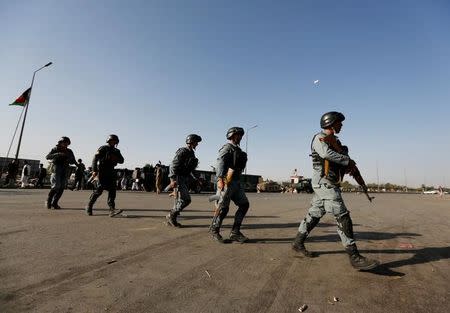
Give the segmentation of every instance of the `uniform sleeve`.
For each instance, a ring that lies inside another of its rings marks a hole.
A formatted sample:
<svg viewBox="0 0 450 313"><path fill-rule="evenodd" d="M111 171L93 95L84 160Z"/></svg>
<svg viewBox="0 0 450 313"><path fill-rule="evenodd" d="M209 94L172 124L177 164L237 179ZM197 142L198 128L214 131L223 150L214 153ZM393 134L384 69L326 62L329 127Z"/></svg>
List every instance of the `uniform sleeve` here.
<svg viewBox="0 0 450 313"><path fill-rule="evenodd" d="M313 141L313 148L319 155L322 158L341 165L346 166L348 165L350 159L349 156L344 155L337 152L333 150L324 142L319 140L320 136L315 136L314 140Z"/></svg>
<svg viewBox="0 0 450 313"><path fill-rule="evenodd" d="M184 158L185 152L186 152L185 149L181 148L176 151L174 158L171 163L169 167L169 177L172 178L178 174Z"/></svg>
<svg viewBox="0 0 450 313"><path fill-rule="evenodd" d="M118 158L117 161L118 164L123 164L124 162L124 158L121 153L119 149L116 149L117 157Z"/></svg>
<svg viewBox="0 0 450 313"><path fill-rule="evenodd" d="M72 150L68 150L70 151L69 155L69 159L68 160L69 164L77 164L74 154Z"/></svg>
<svg viewBox="0 0 450 313"><path fill-rule="evenodd" d="M216 173L217 177L225 177L232 161L232 156L229 152L229 148L228 150L225 145L224 147L223 147L219 150L219 154L217 159L216 168Z"/></svg>
<svg viewBox="0 0 450 313"><path fill-rule="evenodd" d="M105 151L104 153L104 148L103 150L101 146L97 151L95 155L94 156L92 163L92 168L93 172L98 172L98 161L102 158L103 158Z"/></svg>
<svg viewBox="0 0 450 313"><path fill-rule="evenodd" d="M61 153L57 152L56 148L54 148L47 154L46 159L49 160L54 160L61 156Z"/></svg>

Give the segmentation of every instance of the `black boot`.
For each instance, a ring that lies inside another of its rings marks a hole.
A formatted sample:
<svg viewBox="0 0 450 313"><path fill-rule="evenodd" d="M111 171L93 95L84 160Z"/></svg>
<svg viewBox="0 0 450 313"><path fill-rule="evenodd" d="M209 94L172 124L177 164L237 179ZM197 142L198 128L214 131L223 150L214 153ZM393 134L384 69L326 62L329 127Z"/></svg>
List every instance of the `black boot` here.
<svg viewBox="0 0 450 313"><path fill-rule="evenodd" d="M347 246L345 250L349 255L351 265L356 269L361 270L369 270L374 268L378 266L379 262L375 260L369 259L360 255L357 248L355 244L353 245Z"/></svg>
<svg viewBox="0 0 450 313"><path fill-rule="evenodd" d="M296 237L292 245L292 249L297 252L301 254L306 257L315 257L316 255L314 253L307 250L306 249L304 245L304 243L307 237L307 233L304 233L298 232Z"/></svg>
<svg viewBox="0 0 450 313"><path fill-rule="evenodd" d="M220 243L224 243L224 239L223 238L220 234L220 228L215 228L211 227L210 230L211 235L213 240L218 242Z"/></svg>
<svg viewBox="0 0 450 313"><path fill-rule="evenodd" d="M180 214L177 212L171 211L166 217L167 226L168 225L174 227L180 227L182 226L177 220L177 216Z"/></svg>
<svg viewBox="0 0 450 313"><path fill-rule="evenodd" d="M119 209L115 209L114 207L110 207L109 217L114 217L123 212L123 210Z"/></svg>
<svg viewBox="0 0 450 313"><path fill-rule="evenodd" d="M240 232L240 230L232 230L232 232L230 234L229 238L231 241L235 241L238 242L243 243L249 240L249 238L245 236L245 235Z"/></svg>
<svg viewBox="0 0 450 313"><path fill-rule="evenodd" d="M93 205L90 204L90 203L85 207L85 211L88 216L92 216L93 212Z"/></svg>

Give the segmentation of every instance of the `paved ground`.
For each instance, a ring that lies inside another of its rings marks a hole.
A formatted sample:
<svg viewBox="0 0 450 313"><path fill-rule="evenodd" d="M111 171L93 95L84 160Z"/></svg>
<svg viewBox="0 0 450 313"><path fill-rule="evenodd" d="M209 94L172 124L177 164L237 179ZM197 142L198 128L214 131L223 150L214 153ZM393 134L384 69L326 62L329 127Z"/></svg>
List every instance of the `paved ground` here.
<svg viewBox="0 0 450 313"><path fill-rule="evenodd" d="M220 245L210 240L207 231L212 210L205 195L193 195L193 202L183 215L181 229L173 229L163 225L163 217L172 203L168 196L149 193L118 193L118 207L127 209L128 218L111 218L107 216L105 195L100 200L92 218L84 215L83 208L90 193L66 191L61 202L64 209L59 211L43 209L46 190L0 190L0 312L228 312L297 312L301 305L308 304L307 312L448 312L450 284L450 232L449 228L450 196L440 199L432 195L404 195L388 194L378 195L372 205L362 195L344 194L347 205L351 210L359 246L362 253L383 262L383 266L372 272L359 272L352 269L336 234L334 220L328 215L313 232L308 243L309 249L320 252L319 257L312 259L299 258L290 249L290 244L296 233L296 229L308 206L311 195L250 194L251 207L243 232L252 239L250 243ZM227 218L223 235L228 234L232 220Z"/></svg>

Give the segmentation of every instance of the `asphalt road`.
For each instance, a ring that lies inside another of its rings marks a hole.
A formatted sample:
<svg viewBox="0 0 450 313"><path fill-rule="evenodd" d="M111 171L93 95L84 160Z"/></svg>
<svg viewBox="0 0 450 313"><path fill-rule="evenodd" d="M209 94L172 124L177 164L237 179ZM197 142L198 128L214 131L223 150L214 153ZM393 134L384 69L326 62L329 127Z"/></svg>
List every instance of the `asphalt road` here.
<svg viewBox="0 0 450 313"><path fill-rule="evenodd" d="M440 198L434 195L380 194L371 205L363 195L343 194L352 215L358 246L362 254L379 260L383 265L370 272L359 272L352 268L340 242L333 217L325 216L309 238L306 248L320 253L317 258L305 259L297 256L290 248L299 222L308 208L311 194L248 194L252 206L241 230L252 240L245 244L219 244L211 240L207 232L211 220L212 208L205 195L193 195L192 203L183 213L180 221L184 227L178 230L164 225L164 217L174 201L166 195L138 192L118 192L117 206L126 210L127 217L108 218L105 194L99 200L93 216L85 216L83 209L89 195L88 191L74 192L66 191L61 202L62 210L47 210L43 206L47 190L4 190L0 191L0 312L205 312L296 312L305 303L309 312L448 312L450 287L450 232L449 227L450 197ZM221 234L228 236L233 218L228 218ZM232 217L236 209L232 206L230 213Z"/></svg>

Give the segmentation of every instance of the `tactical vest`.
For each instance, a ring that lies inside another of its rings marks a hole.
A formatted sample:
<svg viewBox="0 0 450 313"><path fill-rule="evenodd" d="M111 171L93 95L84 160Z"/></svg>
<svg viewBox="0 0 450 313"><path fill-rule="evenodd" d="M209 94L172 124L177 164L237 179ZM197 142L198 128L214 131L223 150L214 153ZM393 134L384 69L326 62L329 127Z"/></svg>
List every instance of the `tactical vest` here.
<svg viewBox="0 0 450 313"><path fill-rule="evenodd" d="M227 147L232 154L232 163L229 168L235 169L234 170L239 172L245 169L248 158L246 153L244 152L238 147L231 144L227 143Z"/></svg>
<svg viewBox="0 0 450 313"><path fill-rule="evenodd" d="M195 156L194 152L189 149L185 147L179 149L182 151L180 151L182 158L180 161L181 166L178 170L181 175L186 176L190 175L190 173L196 169L198 165L198 160Z"/></svg>
<svg viewBox="0 0 450 313"><path fill-rule="evenodd" d="M324 158L320 157L320 156L313 148L313 142L317 135L315 135L311 142L311 149L312 153L309 155L312 157L313 169L321 172L321 178L325 177L330 181L334 183L340 183L345 173L345 167L339 164L329 161L327 166ZM348 153L348 149L346 146L342 146L344 151L339 153L347 155ZM333 146L328 147L334 151ZM337 140L338 144L341 145L340 141Z"/></svg>

